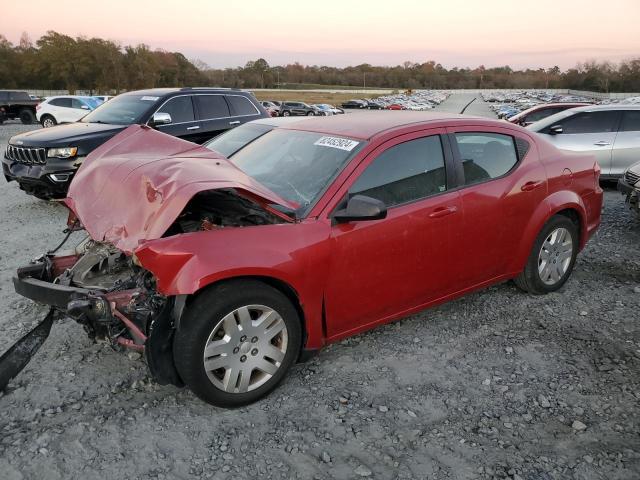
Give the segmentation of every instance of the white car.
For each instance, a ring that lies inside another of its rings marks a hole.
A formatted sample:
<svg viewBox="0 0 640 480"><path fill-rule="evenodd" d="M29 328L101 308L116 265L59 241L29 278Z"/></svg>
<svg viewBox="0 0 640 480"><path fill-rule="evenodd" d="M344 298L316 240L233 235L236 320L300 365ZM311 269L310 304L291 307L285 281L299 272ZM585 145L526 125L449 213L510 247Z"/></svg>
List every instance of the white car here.
<svg viewBox="0 0 640 480"><path fill-rule="evenodd" d="M36 106L36 119L46 128L54 126L60 123L68 123L75 122L79 120L91 111L98 107L99 103L95 98L86 96L79 96L68 95L64 96L59 96L49 97Z"/></svg>
<svg viewBox="0 0 640 480"><path fill-rule="evenodd" d="M105 103L106 102L113 98L114 98L114 96L108 95L99 95L91 97L98 100L99 104Z"/></svg>

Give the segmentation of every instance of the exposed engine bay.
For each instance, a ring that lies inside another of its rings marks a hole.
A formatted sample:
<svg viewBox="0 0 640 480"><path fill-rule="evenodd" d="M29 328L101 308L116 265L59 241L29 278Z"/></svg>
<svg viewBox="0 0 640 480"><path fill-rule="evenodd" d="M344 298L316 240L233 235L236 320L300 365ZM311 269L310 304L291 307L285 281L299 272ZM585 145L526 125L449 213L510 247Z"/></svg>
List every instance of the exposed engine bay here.
<svg viewBox="0 0 640 480"><path fill-rule="evenodd" d="M232 189L221 189L217 190L209 190L198 193L189 201L181 213L164 235L166 237L178 234L227 227L236 227L283 223L282 219L260 207L253 202L239 195Z"/></svg>

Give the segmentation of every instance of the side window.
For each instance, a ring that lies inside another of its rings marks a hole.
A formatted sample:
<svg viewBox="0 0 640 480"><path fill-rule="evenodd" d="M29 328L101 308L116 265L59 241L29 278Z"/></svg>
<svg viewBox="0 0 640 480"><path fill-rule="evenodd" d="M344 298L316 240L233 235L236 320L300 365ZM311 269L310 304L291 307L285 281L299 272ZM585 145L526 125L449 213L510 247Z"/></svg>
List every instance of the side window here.
<svg viewBox="0 0 640 480"><path fill-rule="evenodd" d="M179 96L171 99L160 108L157 112L164 113L168 113L171 117L173 123L190 122L195 120L194 112L192 103L191 96Z"/></svg>
<svg viewBox="0 0 640 480"><path fill-rule="evenodd" d="M70 98L57 98L50 101L49 103L54 106L61 107L71 108L72 103Z"/></svg>
<svg viewBox="0 0 640 480"><path fill-rule="evenodd" d="M24 92L10 92L10 100L15 102L22 101L26 101L30 100L28 93Z"/></svg>
<svg viewBox="0 0 640 480"><path fill-rule="evenodd" d="M480 132L455 133L456 144L461 157L465 179L465 184L469 185L500 177L504 175L512 169L518 161L518 154L513 137L501 134Z"/></svg>
<svg viewBox="0 0 640 480"><path fill-rule="evenodd" d="M352 186L349 192L350 197L357 194L365 195L380 200L390 207L426 197L446 190L446 179L445 164L441 140L439 134L402 143L389 148L377 157L360 176Z"/></svg>
<svg viewBox="0 0 640 480"><path fill-rule="evenodd" d="M78 109L82 109L84 105L86 108L87 106L87 105L79 99L73 98L71 100L71 108Z"/></svg>
<svg viewBox="0 0 640 480"><path fill-rule="evenodd" d="M233 111L235 116L256 115L260 113L253 104L247 98L240 96L230 96L232 95L226 97Z"/></svg>
<svg viewBox="0 0 640 480"><path fill-rule="evenodd" d="M0 92L0 101L4 102L8 101L9 97L9 92L5 92Z"/></svg>
<svg viewBox="0 0 640 480"><path fill-rule="evenodd" d="M586 112L577 114L563 120L559 123L563 128L563 134L575 134L598 133L613 132L616 127L616 123L618 116L618 112L614 111L596 111L594 112Z"/></svg>
<svg viewBox="0 0 640 480"><path fill-rule="evenodd" d="M229 117L229 108L227 103L222 95L196 95L194 99L198 109L199 117L202 120Z"/></svg>
<svg viewBox="0 0 640 480"><path fill-rule="evenodd" d="M628 111L624 111L623 114L622 121L620 129L621 132L628 132L632 131L636 132L640 131L640 110L630 110Z"/></svg>

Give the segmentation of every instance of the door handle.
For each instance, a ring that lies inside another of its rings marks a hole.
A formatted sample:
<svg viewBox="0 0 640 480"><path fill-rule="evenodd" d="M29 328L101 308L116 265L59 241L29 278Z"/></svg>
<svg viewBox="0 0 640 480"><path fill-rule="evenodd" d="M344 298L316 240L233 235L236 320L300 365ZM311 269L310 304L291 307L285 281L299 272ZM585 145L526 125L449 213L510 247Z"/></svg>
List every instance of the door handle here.
<svg viewBox="0 0 640 480"><path fill-rule="evenodd" d="M455 206L449 206L445 207L441 207L437 208L432 212L429 214L429 218L440 218L457 212L457 207Z"/></svg>
<svg viewBox="0 0 640 480"><path fill-rule="evenodd" d="M543 181L529 181L522 185L521 188L522 191L531 191L543 185Z"/></svg>
<svg viewBox="0 0 640 480"><path fill-rule="evenodd" d="M599 146L607 146L611 145L611 143L604 141L597 141L599 142L595 142L594 145Z"/></svg>
<svg viewBox="0 0 640 480"><path fill-rule="evenodd" d="M190 126L192 127L187 127L187 130L195 130L200 128L200 126Z"/></svg>
<svg viewBox="0 0 640 480"><path fill-rule="evenodd" d="M237 125L241 123L240 121L232 121L228 124L233 125Z"/></svg>

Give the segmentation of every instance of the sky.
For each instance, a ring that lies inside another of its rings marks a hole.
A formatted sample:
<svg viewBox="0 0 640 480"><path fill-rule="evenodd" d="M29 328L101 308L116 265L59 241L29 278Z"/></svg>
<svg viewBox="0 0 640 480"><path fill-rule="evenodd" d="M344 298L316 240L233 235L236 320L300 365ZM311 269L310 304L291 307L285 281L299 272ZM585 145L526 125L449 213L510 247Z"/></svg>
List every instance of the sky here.
<svg viewBox="0 0 640 480"><path fill-rule="evenodd" d="M18 42L22 32L26 31L34 41L48 30L75 36L100 37L116 41L123 45L145 43L151 47L183 52L189 59L199 59L213 67L236 67L262 56L273 66L296 62L344 67L364 63L376 65L398 65L405 61L420 62L434 60L448 68L509 65L514 68L561 66L563 70L586 60L608 60L614 62L640 56L640 0L540 0L526 2L519 0L325 0L311 2L307 0L55 0L0 0L1 34L14 43Z"/></svg>

